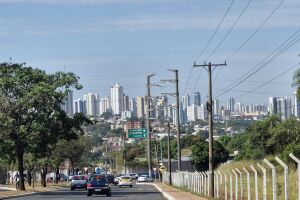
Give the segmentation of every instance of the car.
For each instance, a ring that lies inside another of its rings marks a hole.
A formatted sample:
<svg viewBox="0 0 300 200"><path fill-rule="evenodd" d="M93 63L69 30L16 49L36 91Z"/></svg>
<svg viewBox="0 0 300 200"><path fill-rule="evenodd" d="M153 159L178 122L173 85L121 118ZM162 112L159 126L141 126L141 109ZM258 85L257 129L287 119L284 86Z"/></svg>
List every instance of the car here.
<svg viewBox="0 0 300 200"><path fill-rule="evenodd" d="M153 182L153 178L148 175L142 175L140 176L139 176L137 181L140 182Z"/></svg>
<svg viewBox="0 0 300 200"><path fill-rule="evenodd" d="M100 175L96 174L94 175L90 175L87 185L87 196L91 196L94 194L106 194L106 196L111 196L111 190L107 177L104 175Z"/></svg>
<svg viewBox="0 0 300 200"><path fill-rule="evenodd" d="M115 186L119 183L119 179L120 179L122 175L123 177L123 174L119 174L115 176L114 180L114 184Z"/></svg>
<svg viewBox="0 0 300 200"><path fill-rule="evenodd" d="M114 179L115 179L114 175L108 174L110 175L106 175L106 177L108 181L110 184L114 184Z"/></svg>
<svg viewBox="0 0 300 200"><path fill-rule="evenodd" d="M77 176L73 176L71 182L71 188L70 188L71 190L78 189L87 189L87 178L88 180L87 176L79 175L75 175Z"/></svg>
<svg viewBox="0 0 300 200"><path fill-rule="evenodd" d="M121 176L119 180L119 187L124 186L134 187L133 186L133 184L132 177L128 176Z"/></svg>
<svg viewBox="0 0 300 200"><path fill-rule="evenodd" d="M138 179L139 175L136 173L130 173L129 176L133 179Z"/></svg>

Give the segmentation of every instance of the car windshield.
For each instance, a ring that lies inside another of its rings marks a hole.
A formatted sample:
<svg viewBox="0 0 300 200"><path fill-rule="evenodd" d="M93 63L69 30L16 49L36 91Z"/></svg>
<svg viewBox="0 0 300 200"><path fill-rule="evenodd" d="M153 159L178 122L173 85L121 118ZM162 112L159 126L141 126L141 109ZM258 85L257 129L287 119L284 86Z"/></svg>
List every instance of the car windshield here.
<svg viewBox="0 0 300 200"><path fill-rule="evenodd" d="M86 180L84 176L75 176L71 179L76 180Z"/></svg>

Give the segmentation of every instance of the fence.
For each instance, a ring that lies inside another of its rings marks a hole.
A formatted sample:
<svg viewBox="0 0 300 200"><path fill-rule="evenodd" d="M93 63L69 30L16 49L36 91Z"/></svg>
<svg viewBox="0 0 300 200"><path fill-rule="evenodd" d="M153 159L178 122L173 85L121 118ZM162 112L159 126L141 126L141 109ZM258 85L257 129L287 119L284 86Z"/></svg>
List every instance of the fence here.
<svg viewBox="0 0 300 200"><path fill-rule="evenodd" d="M214 195L216 199L234 200L241 199L246 199L265 200L269 199L300 200L300 160L292 154L289 154L290 158L297 164L297 169L289 172L288 166L280 158L275 157L276 166L266 159L255 165L244 166L240 169L236 168L232 169L226 169L226 167L221 167L223 168L214 172ZM210 192L209 189L209 175L208 171L202 172L190 172L178 171L171 173L171 185L177 187L186 189L194 193L204 196L208 196ZM164 172L162 176L163 182L169 184L169 172Z"/></svg>

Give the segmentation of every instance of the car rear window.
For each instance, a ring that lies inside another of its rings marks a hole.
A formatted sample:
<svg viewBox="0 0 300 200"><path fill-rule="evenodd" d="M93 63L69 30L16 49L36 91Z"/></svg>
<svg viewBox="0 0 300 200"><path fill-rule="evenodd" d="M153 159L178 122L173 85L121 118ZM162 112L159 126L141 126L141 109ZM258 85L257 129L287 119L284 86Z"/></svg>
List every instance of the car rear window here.
<svg viewBox="0 0 300 200"><path fill-rule="evenodd" d="M129 177L123 177L120 179L132 179Z"/></svg>
<svg viewBox="0 0 300 200"><path fill-rule="evenodd" d="M71 179L76 180L86 180L85 176L75 176Z"/></svg>
<svg viewBox="0 0 300 200"><path fill-rule="evenodd" d="M106 181L106 180L105 176L99 175L95 175L97 176L90 176L90 181Z"/></svg>

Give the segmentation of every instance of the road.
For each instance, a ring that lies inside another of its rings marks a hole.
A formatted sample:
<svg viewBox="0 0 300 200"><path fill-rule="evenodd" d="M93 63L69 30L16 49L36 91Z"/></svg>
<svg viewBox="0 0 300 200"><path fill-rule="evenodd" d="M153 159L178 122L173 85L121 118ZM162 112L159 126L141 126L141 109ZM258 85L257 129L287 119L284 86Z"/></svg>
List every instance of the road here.
<svg viewBox="0 0 300 200"><path fill-rule="evenodd" d="M125 187L120 188L117 186L112 186L112 195L111 197L107 197L104 195L94 195L91 197L87 197L86 195L86 191L84 190L79 190L71 191L66 189L57 191L50 192L46 192L41 194L30 196L15 198L12 200L37 200L41 199L54 200L60 200L79 199L77 200L85 199L89 199L100 198L104 200L106 199L113 200L164 200L163 196L161 194L154 186L150 185L143 185L137 184L139 185L134 185L134 187L133 188Z"/></svg>

